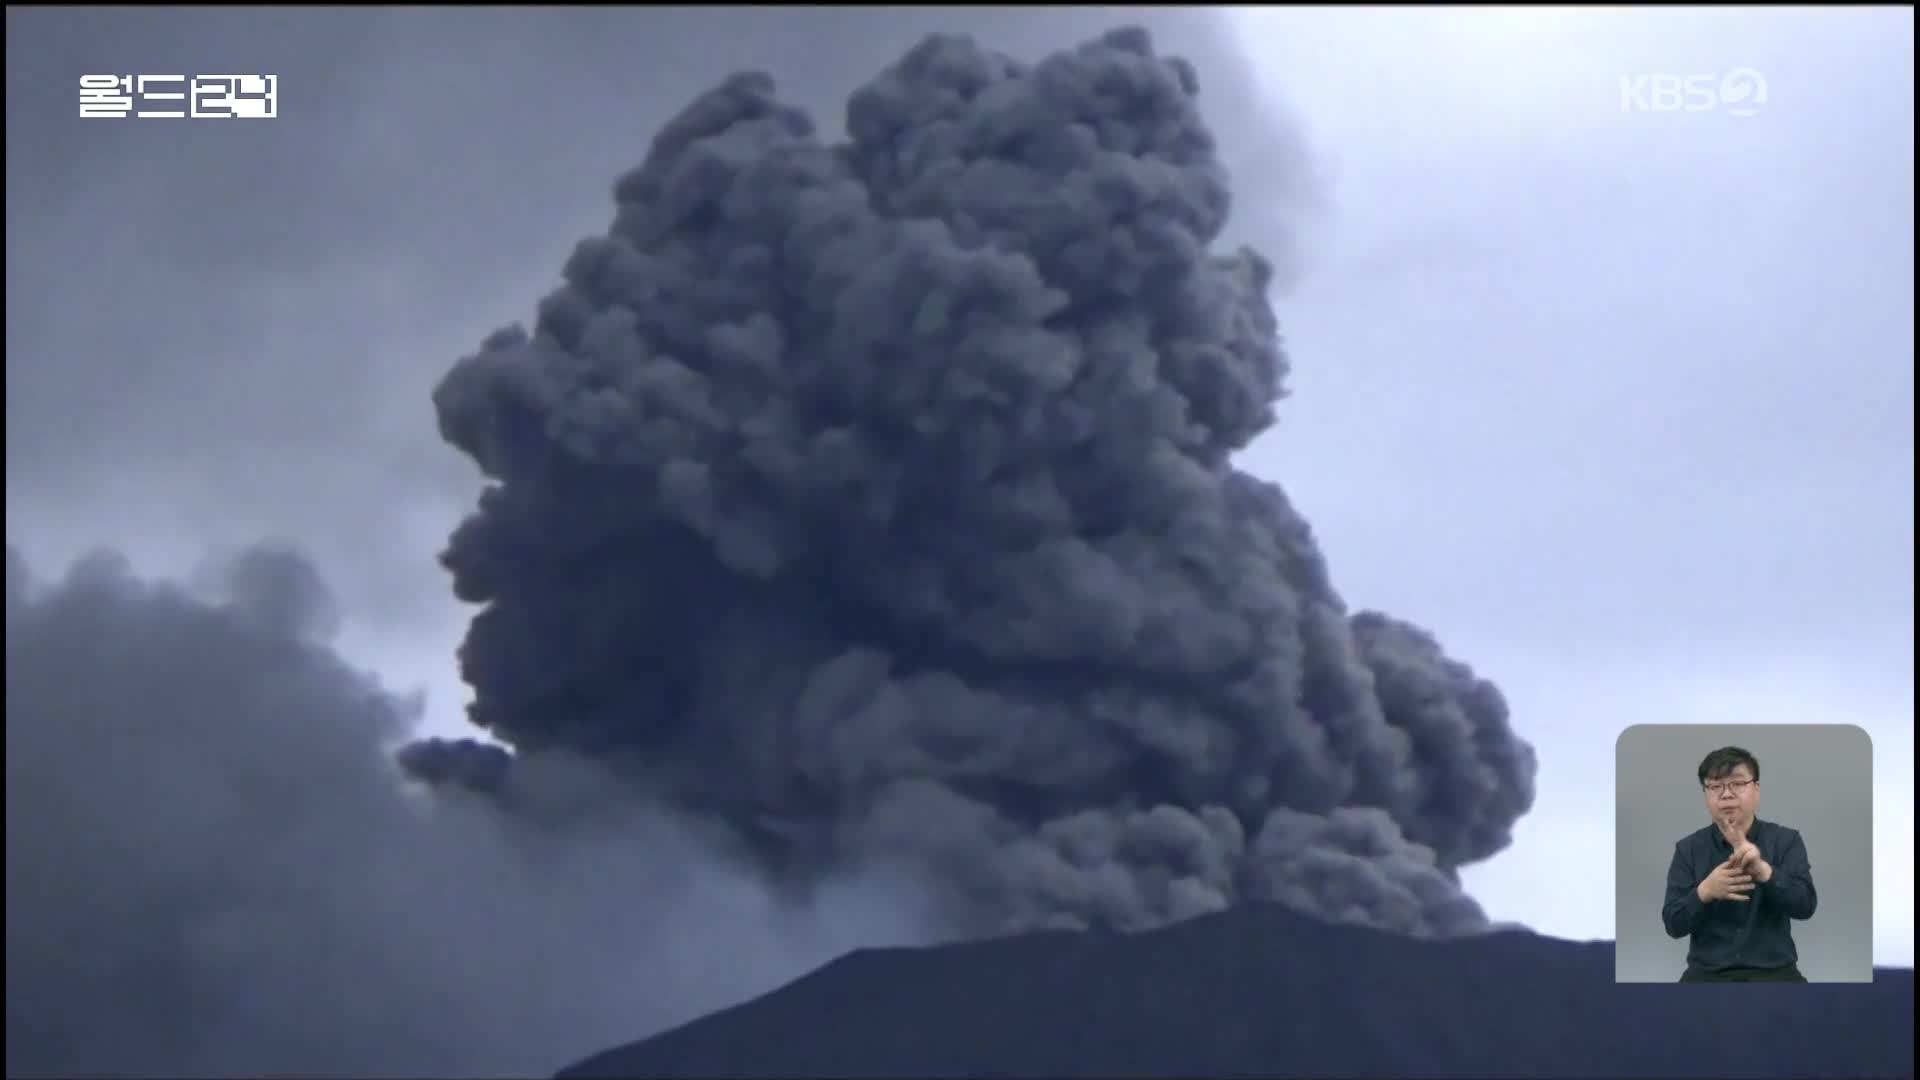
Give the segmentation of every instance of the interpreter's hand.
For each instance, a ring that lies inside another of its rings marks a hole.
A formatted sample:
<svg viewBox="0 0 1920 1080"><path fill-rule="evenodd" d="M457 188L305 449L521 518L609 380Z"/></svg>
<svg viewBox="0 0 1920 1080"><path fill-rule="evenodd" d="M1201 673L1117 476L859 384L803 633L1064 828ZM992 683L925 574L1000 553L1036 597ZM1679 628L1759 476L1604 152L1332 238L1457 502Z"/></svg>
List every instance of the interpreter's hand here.
<svg viewBox="0 0 1920 1080"><path fill-rule="evenodd" d="M1726 809L1716 820L1716 826L1730 846L1737 848L1740 844L1746 840L1746 833L1744 828L1735 823L1736 810Z"/></svg>
<svg viewBox="0 0 1920 1080"><path fill-rule="evenodd" d="M1697 887L1696 891L1702 902L1727 901L1748 902L1751 898L1747 895L1754 887L1752 876L1729 860L1718 865Z"/></svg>
<svg viewBox="0 0 1920 1080"><path fill-rule="evenodd" d="M1772 875L1771 867L1762 857L1757 845L1747 838L1744 831L1730 825L1723 825L1722 832L1733 851L1727 863L1740 869L1759 882L1768 881Z"/></svg>

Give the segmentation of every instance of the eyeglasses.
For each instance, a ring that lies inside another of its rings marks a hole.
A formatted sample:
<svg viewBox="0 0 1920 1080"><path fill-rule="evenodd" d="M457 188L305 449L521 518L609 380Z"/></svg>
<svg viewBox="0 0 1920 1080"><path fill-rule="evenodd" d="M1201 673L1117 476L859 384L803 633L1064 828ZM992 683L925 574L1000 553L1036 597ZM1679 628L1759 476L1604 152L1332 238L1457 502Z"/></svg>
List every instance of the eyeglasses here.
<svg viewBox="0 0 1920 1080"><path fill-rule="evenodd" d="M1742 795L1751 784L1756 781L1743 779L1724 782L1710 782L1703 785L1706 792L1711 795L1717 796L1724 792L1730 791L1737 796Z"/></svg>

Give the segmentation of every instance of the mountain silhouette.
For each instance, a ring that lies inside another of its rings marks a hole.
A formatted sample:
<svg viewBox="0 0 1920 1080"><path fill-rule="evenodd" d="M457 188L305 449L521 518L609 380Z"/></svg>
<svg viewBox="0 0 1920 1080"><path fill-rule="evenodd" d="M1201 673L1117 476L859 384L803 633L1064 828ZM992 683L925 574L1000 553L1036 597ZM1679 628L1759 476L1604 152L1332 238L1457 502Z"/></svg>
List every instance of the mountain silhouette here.
<svg viewBox="0 0 1920 1080"><path fill-rule="evenodd" d="M764 996L641 1041L601 1053L560 1072L562 1078L614 1077L1123 1076L1914 1077L1914 978L1912 969L1877 969L1872 984L1616 985L1612 942L1569 942L1512 929L1446 941L1410 939L1375 930L1326 924L1273 905L1250 905L1146 933L1046 932L935 947L859 950Z"/></svg>

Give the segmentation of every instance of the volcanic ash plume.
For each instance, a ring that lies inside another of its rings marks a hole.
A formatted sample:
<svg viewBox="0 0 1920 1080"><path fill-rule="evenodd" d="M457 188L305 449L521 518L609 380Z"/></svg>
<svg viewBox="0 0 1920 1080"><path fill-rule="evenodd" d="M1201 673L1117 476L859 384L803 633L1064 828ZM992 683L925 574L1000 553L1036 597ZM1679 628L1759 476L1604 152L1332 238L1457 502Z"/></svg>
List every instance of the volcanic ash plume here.
<svg viewBox="0 0 1920 1080"><path fill-rule="evenodd" d="M1228 218L1230 187L1201 114L1197 72L1131 29L1027 66L956 37L932 37L850 98L844 144L832 145L759 74L737 74L665 125L641 166L618 180L611 230L579 244L531 331L503 329L455 367L434 395L443 433L495 481L444 555L462 599L481 604L461 653L477 723L516 751L513 761L475 744L420 744L403 756L416 775L494 789L538 754L584 752L684 807L724 817L793 882L861 861L909 862L940 889L956 929L984 933L1036 925L1142 927L1260 897L1415 934L1468 932L1486 920L1457 884L1456 867L1499 850L1532 798L1533 753L1510 729L1502 696L1418 629L1380 615L1347 613L1307 527L1279 488L1235 470L1229 456L1270 426L1286 372L1261 255L1208 250Z"/></svg>

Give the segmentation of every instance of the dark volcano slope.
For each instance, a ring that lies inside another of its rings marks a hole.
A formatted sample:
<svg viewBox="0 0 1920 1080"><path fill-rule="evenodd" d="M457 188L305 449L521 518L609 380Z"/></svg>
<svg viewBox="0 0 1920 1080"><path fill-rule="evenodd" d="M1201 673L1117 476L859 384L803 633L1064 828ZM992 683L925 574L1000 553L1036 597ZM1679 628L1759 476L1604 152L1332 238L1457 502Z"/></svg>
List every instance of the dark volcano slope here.
<svg viewBox="0 0 1920 1080"><path fill-rule="evenodd" d="M1370 929L1330 926L1270 905L1254 905L1136 935L1052 931L934 948L858 951L766 996L643 1041L597 1055L560 1073L560 1077L1175 1076L1851 1077L1914 1076L1913 970L1880 968L1872 985L1616 985L1612 943L1574 943L1511 930L1449 941L1417 941Z"/></svg>

